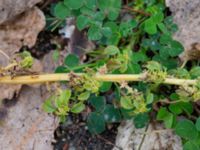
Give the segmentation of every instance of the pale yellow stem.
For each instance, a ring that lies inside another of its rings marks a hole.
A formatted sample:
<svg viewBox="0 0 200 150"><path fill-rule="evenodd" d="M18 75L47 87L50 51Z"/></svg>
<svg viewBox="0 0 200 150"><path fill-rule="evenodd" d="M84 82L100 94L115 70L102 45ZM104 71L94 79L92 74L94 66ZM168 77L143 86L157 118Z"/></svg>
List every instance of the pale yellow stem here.
<svg viewBox="0 0 200 150"><path fill-rule="evenodd" d="M36 75L18 76L15 77L7 76L0 77L0 83L13 84L26 84L43 83L48 82L65 81L69 81L70 77L69 78L70 74L67 74L62 73L58 74L48 74ZM103 75L98 75L94 76L94 78L100 81L118 82L127 81L137 82L138 81L145 81L145 74L114 74L116 75L110 74L107 74ZM195 84L198 81L194 80L185 79L171 78L166 78L164 82L163 80L163 84L180 85L188 84L191 85ZM81 74L75 74L78 75L83 75Z"/></svg>

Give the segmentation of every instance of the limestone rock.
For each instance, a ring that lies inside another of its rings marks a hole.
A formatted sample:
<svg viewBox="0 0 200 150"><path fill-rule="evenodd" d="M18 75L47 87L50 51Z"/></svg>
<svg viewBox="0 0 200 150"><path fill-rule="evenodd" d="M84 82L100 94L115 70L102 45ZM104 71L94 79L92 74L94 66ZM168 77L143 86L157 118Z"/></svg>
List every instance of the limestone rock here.
<svg viewBox="0 0 200 150"><path fill-rule="evenodd" d="M10 19L23 12L30 9L31 8L36 4L42 0L0 0L0 24L4 22L9 19Z"/></svg>
<svg viewBox="0 0 200 150"><path fill-rule="evenodd" d="M121 150L119 149L126 150L139 150L137 149L144 150L182 150L182 148L181 139L170 130L163 130L163 126L160 124L155 124L150 123L147 128L137 129L134 127L133 122L132 120L128 120L130 121L122 122L118 129L118 133L116 139L116 144L115 142L116 147L112 150Z"/></svg>
<svg viewBox="0 0 200 150"><path fill-rule="evenodd" d="M198 46L200 43L200 27L199 29L200 23L200 1L198 0L166 0L166 5L168 6L174 17L174 22L178 25L179 29L176 33L175 32L174 38L182 43L185 49L185 51L186 55L183 57L188 57L184 59L199 59L200 57L200 46Z"/></svg>

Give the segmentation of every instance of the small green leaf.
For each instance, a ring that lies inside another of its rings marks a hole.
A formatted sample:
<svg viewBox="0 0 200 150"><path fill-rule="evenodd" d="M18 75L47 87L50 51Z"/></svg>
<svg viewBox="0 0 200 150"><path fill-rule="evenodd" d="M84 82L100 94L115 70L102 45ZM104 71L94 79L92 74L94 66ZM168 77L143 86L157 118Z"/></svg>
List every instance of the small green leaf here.
<svg viewBox="0 0 200 150"><path fill-rule="evenodd" d="M190 141L186 142L183 146L183 150L200 150L199 146L197 145L199 144L192 141Z"/></svg>
<svg viewBox="0 0 200 150"><path fill-rule="evenodd" d="M200 117L198 117L198 119L196 121L195 125L197 130L200 131Z"/></svg>
<svg viewBox="0 0 200 150"><path fill-rule="evenodd" d="M84 0L64 0L64 4L70 8L71 9L78 9L82 7L84 3Z"/></svg>
<svg viewBox="0 0 200 150"><path fill-rule="evenodd" d="M92 13L93 21L94 19L96 24L97 23L98 25L98 23L103 21L105 18L105 14L103 12L99 11L95 13Z"/></svg>
<svg viewBox="0 0 200 150"><path fill-rule="evenodd" d="M181 105L180 107L180 103L176 103L174 104L170 104L169 106L169 110L173 113L177 115L181 114L183 111Z"/></svg>
<svg viewBox="0 0 200 150"><path fill-rule="evenodd" d="M132 33L133 27L134 29L137 25L137 22L134 20L128 20L130 21L122 22L121 23L119 28L121 35L122 33L122 36L126 37Z"/></svg>
<svg viewBox="0 0 200 150"><path fill-rule="evenodd" d="M157 33L157 28L155 22L150 18L148 19L143 23L145 23L144 28L145 31L149 34L153 34Z"/></svg>
<svg viewBox="0 0 200 150"><path fill-rule="evenodd" d="M109 55L115 55L119 53L120 52L118 48L118 47L111 45L110 45L104 49L104 54Z"/></svg>
<svg viewBox="0 0 200 150"><path fill-rule="evenodd" d="M56 110L55 105L54 107L52 101L54 97L51 97L47 99L44 103L42 107L44 111L48 113L52 113Z"/></svg>
<svg viewBox="0 0 200 150"><path fill-rule="evenodd" d="M146 126L148 124L149 120L149 115L146 113L144 113L140 114L142 113L139 114L134 117L134 121L133 121L136 128L142 128Z"/></svg>
<svg viewBox="0 0 200 150"><path fill-rule="evenodd" d="M93 113L90 113L87 120L87 124L89 131L93 134L99 134L105 130L105 121L103 115L96 112L91 112Z"/></svg>
<svg viewBox="0 0 200 150"><path fill-rule="evenodd" d="M68 71L68 69L64 66L60 66L55 69L55 73L67 73Z"/></svg>
<svg viewBox="0 0 200 150"><path fill-rule="evenodd" d="M66 57L64 62L65 64L66 65L71 68L78 66L79 62L79 59L76 55L72 54L68 54L70 55L66 55L68 56Z"/></svg>
<svg viewBox="0 0 200 150"><path fill-rule="evenodd" d="M190 71L190 74L193 80L194 79L200 77L200 67L198 66L193 67Z"/></svg>
<svg viewBox="0 0 200 150"><path fill-rule="evenodd" d="M172 57L177 56L183 52L184 50L184 48L180 42L176 41L172 40L174 41L171 41L171 44L170 44L172 48L170 49L169 53Z"/></svg>
<svg viewBox="0 0 200 150"><path fill-rule="evenodd" d="M56 108L57 106L58 108L63 106L64 105L68 105L69 100L71 96L71 91L69 90L63 90L55 101Z"/></svg>
<svg viewBox="0 0 200 150"><path fill-rule="evenodd" d="M78 100L83 101L87 100L90 96L90 92L86 91L87 92L84 92L79 95L78 96Z"/></svg>
<svg viewBox="0 0 200 150"><path fill-rule="evenodd" d="M133 109L134 107L133 103L130 97L124 96L122 98L121 96L120 103L122 108L129 109Z"/></svg>
<svg viewBox="0 0 200 150"><path fill-rule="evenodd" d="M191 102L182 102L182 108L184 112L188 114L192 114L193 112L193 104L192 106Z"/></svg>
<svg viewBox="0 0 200 150"><path fill-rule="evenodd" d="M160 11L158 12L151 17L155 24L157 24L163 21L164 17L164 16L163 12Z"/></svg>
<svg viewBox="0 0 200 150"><path fill-rule="evenodd" d="M174 120L175 119L172 113L168 112L167 109L162 107L162 108L159 109L156 119L159 120L164 121L164 123L166 127L167 128L171 128L173 126Z"/></svg>
<svg viewBox="0 0 200 150"><path fill-rule="evenodd" d="M89 101L94 108L95 108L97 112L103 112L105 108L106 102L104 97L102 96L97 96L99 97L93 96L92 95L89 99Z"/></svg>
<svg viewBox="0 0 200 150"><path fill-rule="evenodd" d="M65 19L66 17L70 16L70 11L68 7L63 4L65 3L62 2L58 2L60 3L57 3L54 9L54 14L57 18L61 19Z"/></svg>
<svg viewBox="0 0 200 150"><path fill-rule="evenodd" d="M95 40L93 41L97 40L100 40L102 37L101 29L97 26L96 25L92 25L89 29L88 32L88 36L90 40Z"/></svg>
<svg viewBox="0 0 200 150"><path fill-rule="evenodd" d="M186 120L182 120L178 122L175 128L175 130L176 134L185 139L190 139L192 140L197 138L198 136L198 132L195 126L192 121L188 120L184 119Z"/></svg>
<svg viewBox="0 0 200 150"><path fill-rule="evenodd" d="M121 4L121 0L100 0L98 1L98 5L100 9L100 10L107 14L107 16L109 20L113 20L117 19L118 16L120 12Z"/></svg>
<svg viewBox="0 0 200 150"><path fill-rule="evenodd" d="M85 6L89 8L89 9L93 9L96 8L97 4L96 5L96 0L85 0Z"/></svg>
<svg viewBox="0 0 200 150"><path fill-rule="evenodd" d="M78 114L78 113L82 112L85 108L85 104L84 104L81 102L74 104L71 109L71 112L74 113Z"/></svg>
<svg viewBox="0 0 200 150"><path fill-rule="evenodd" d="M132 57L131 55L131 59L133 63L144 62L148 60L148 59L147 55L143 52L139 51L140 52L133 52Z"/></svg>
<svg viewBox="0 0 200 150"><path fill-rule="evenodd" d="M103 111L105 121L109 122L110 123L117 122L121 121L121 116L119 111L120 110L116 108L115 109L113 105L106 105L104 112Z"/></svg>
<svg viewBox="0 0 200 150"><path fill-rule="evenodd" d="M146 102L147 104L151 104L154 100L154 95L152 93L148 92L146 96Z"/></svg>
<svg viewBox="0 0 200 150"><path fill-rule="evenodd" d="M77 19L76 24L78 29L81 30L82 30L88 26L90 21L88 17L83 15L81 15L77 17Z"/></svg>
<svg viewBox="0 0 200 150"><path fill-rule="evenodd" d="M169 34L167 27L164 25L166 24L160 23L159 22L158 26L161 31L165 34Z"/></svg>
<svg viewBox="0 0 200 150"><path fill-rule="evenodd" d="M111 37L112 33L112 30L108 27L103 27L102 30L102 34L106 37L108 38Z"/></svg>
<svg viewBox="0 0 200 150"><path fill-rule="evenodd" d="M100 92L105 92L109 91L112 85L112 82L103 82L100 88Z"/></svg>

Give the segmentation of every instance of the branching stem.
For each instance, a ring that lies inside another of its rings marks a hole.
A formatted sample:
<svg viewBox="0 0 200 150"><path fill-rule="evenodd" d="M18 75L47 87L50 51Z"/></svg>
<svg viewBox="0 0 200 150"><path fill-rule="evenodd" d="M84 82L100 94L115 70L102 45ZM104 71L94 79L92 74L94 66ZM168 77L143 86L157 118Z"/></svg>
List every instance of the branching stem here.
<svg viewBox="0 0 200 150"><path fill-rule="evenodd" d="M61 73L59 74L47 74L35 75L17 76L13 77L9 76L4 76L0 77L0 83L13 84L30 84L39 83L52 82L65 81L69 81L70 77L70 73ZM98 75L94 76L94 78L100 81L117 82L127 81L128 82L133 82L144 81L149 82L147 78L145 73L141 74L112 74ZM161 83L165 84L176 85L182 85L187 84L192 85L196 84L197 81L195 80L184 79L172 78L167 78ZM75 75L83 75L79 73Z"/></svg>

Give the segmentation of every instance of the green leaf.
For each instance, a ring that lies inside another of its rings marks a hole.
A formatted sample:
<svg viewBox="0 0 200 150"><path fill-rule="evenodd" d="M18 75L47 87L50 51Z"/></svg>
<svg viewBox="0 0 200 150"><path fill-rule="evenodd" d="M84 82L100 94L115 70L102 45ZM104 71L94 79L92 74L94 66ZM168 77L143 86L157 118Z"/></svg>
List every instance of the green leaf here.
<svg viewBox="0 0 200 150"><path fill-rule="evenodd" d="M117 122L121 121L121 117L119 109L113 107L115 106L111 105L106 105L105 109L103 113L105 121L111 123Z"/></svg>
<svg viewBox="0 0 200 150"><path fill-rule="evenodd" d="M180 107L180 103L176 103L174 104L170 104L169 106L169 110L173 113L177 115L181 114L183 112L182 107L181 105Z"/></svg>
<svg viewBox="0 0 200 150"><path fill-rule="evenodd" d="M192 141L190 141L186 142L183 146L183 150L200 150L200 149L197 143L196 143Z"/></svg>
<svg viewBox="0 0 200 150"><path fill-rule="evenodd" d="M97 12L92 14L93 19L95 22L95 23L99 24L101 22L105 19L105 14L103 12L99 11Z"/></svg>
<svg viewBox="0 0 200 150"><path fill-rule="evenodd" d="M107 38L106 44L109 45L118 45L119 41L120 41L121 35L120 33L114 33L110 36L112 37Z"/></svg>
<svg viewBox="0 0 200 150"><path fill-rule="evenodd" d="M143 52L139 51L140 52L133 52L132 57L131 55L131 59L133 63L144 62L148 60L148 59L147 55Z"/></svg>
<svg viewBox="0 0 200 150"><path fill-rule="evenodd" d="M181 137L185 139L189 139L192 140L197 138L198 136L198 132L195 126L192 121L188 120L184 119L186 120L182 120L178 122L175 128L175 133Z"/></svg>
<svg viewBox="0 0 200 150"><path fill-rule="evenodd" d="M134 29L137 25L137 22L134 20L128 20L130 21L122 22L121 23L119 29L122 35L122 36L126 37L132 33L133 27Z"/></svg>
<svg viewBox="0 0 200 150"><path fill-rule="evenodd" d="M96 8L97 4L96 5L96 0L85 0L85 6L91 9L92 9Z"/></svg>
<svg viewBox="0 0 200 150"><path fill-rule="evenodd" d="M85 108L85 104L84 104L81 102L74 104L71 109L71 112L74 113L78 114L78 113L82 112Z"/></svg>
<svg viewBox="0 0 200 150"><path fill-rule="evenodd" d="M198 119L196 121L195 125L197 130L200 131L200 117L198 117Z"/></svg>
<svg viewBox="0 0 200 150"><path fill-rule="evenodd" d="M112 33L112 30L108 27L103 27L102 29L102 33L105 37L109 38L107 37L111 37Z"/></svg>
<svg viewBox="0 0 200 150"><path fill-rule="evenodd" d="M179 95L177 93L173 93L170 95L170 99L174 101L177 100L179 100Z"/></svg>
<svg viewBox="0 0 200 150"><path fill-rule="evenodd" d="M163 12L160 11L158 12L151 17L155 24L157 24L163 21L164 17L164 16Z"/></svg>
<svg viewBox="0 0 200 150"><path fill-rule="evenodd" d="M159 28L163 33L168 35L169 33L167 28L164 23L159 23L158 26Z"/></svg>
<svg viewBox="0 0 200 150"><path fill-rule="evenodd" d="M118 32L119 28L117 24L115 23L117 22L106 22L104 25L104 27L109 27L112 31L112 33L114 33Z"/></svg>
<svg viewBox="0 0 200 150"><path fill-rule="evenodd" d="M132 62L128 64L128 67L126 72L124 73L131 74L138 74L142 72L141 66L137 63L132 63Z"/></svg>
<svg viewBox="0 0 200 150"><path fill-rule="evenodd" d="M133 121L136 128L142 128L146 126L148 124L149 120L149 115L146 113L141 113L139 114L134 117L134 121Z"/></svg>
<svg viewBox="0 0 200 150"><path fill-rule="evenodd" d="M183 114L183 111L188 114L191 114L193 112L193 108L191 104L192 103L186 102L177 102L179 103L171 104L169 106L169 110L173 113L177 115L181 114L182 112Z"/></svg>
<svg viewBox="0 0 200 150"><path fill-rule="evenodd" d="M105 121L103 115L96 112L91 112L93 113L90 113L87 120L87 124L89 131L93 134L99 134L105 130Z"/></svg>
<svg viewBox="0 0 200 150"><path fill-rule="evenodd" d="M100 88L100 92L105 92L109 91L112 85L112 82L103 82Z"/></svg>
<svg viewBox="0 0 200 150"><path fill-rule="evenodd" d="M99 97L93 96L89 98L89 101L94 108L95 108L97 112L103 112L105 108L106 102L104 97L102 96L97 96Z"/></svg>
<svg viewBox="0 0 200 150"><path fill-rule="evenodd" d="M155 22L153 21L154 20L150 18L148 19L144 22L144 29L147 33L151 35L157 33L157 28Z"/></svg>
<svg viewBox="0 0 200 150"><path fill-rule="evenodd" d="M146 96L146 103L149 104L153 103L154 99L154 95L152 93L148 92Z"/></svg>
<svg viewBox="0 0 200 150"><path fill-rule="evenodd" d="M96 25L92 25L89 29L88 32L88 36L90 40L95 40L93 41L97 40L100 40L102 37L101 29L97 26Z"/></svg>
<svg viewBox="0 0 200 150"><path fill-rule="evenodd" d="M60 66L55 69L55 73L67 73L68 71L68 69L64 66Z"/></svg>
<svg viewBox="0 0 200 150"><path fill-rule="evenodd" d="M193 105L189 102L182 102L182 108L184 112L188 114L192 114L193 112Z"/></svg>
<svg viewBox="0 0 200 150"><path fill-rule="evenodd" d="M122 96L120 100L120 104L122 108L129 109L133 109L134 107L133 103L130 97L126 96Z"/></svg>
<svg viewBox="0 0 200 150"><path fill-rule="evenodd" d="M68 54L70 55L66 55L68 56L66 57L64 62L65 64L66 65L71 68L78 66L79 62L79 60L78 56L77 56L73 54Z"/></svg>
<svg viewBox="0 0 200 150"><path fill-rule="evenodd" d="M184 48L180 42L176 41L173 40L173 42L172 40L170 46L171 44L171 48L169 52L170 56L175 57L173 56L178 56L180 54L184 51Z"/></svg>
<svg viewBox="0 0 200 150"><path fill-rule="evenodd" d="M70 8L71 9L78 9L82 7L84 3L84 0L64 0L64 4Z"/></svg>
<svg viewBox="0 0 200 150"><path fill-rule="evenodd" d="M84 92L79 95L78 96L78 100L83 101L87 100L90 96L90 92L86 91L87 92Z"/></svg>
<svg viewBox="0 0 200 150"><path fill-rule="evenodd" d="M83 15L79 15L77 18L76 24L78 29L81 30L82 30L88 26L90 21L88 17Z"/></svg>
<svg viewBox="0 0 200 150"><path fill-rule="evenodd" d="M118 16L120 12L121 4L121 0L99 0L98 3L98 5L101 11L103 11L106 15L107 13L108 19L113 20L117 19Z"/></svg>
<svg viewBox="0 0 200 150"><path fill-rule="evenodd" d="M174 121L174 117L172 113L168 112L166 108L163 107L159 109L156 119L162 121L164 121L164 123L166 127L167 128L171 128L173 125Z"/></svg>
<svg viewBox="0 0 200 150"><path fill-rule="evenodd" d="M190 74L193 80L194 79L200 77L200 67L198 66L193 67L190 71Z"/></svg>
<svg viewBox="0 0 200 150"><path fill-rule="evenodd" d="M54 9L54 13L55 17L59 18L60 19L65 19L65 18L70 16L70 11L68 7L63 4L65 3L61 2L58 2L60 3L57 3Z"/></svg>
<svg viewBox="0 0 200 150"><path fill-rule="evenodd" d="M104 49L104 54L108 55L112 55L110 56L118 54L120 52L118 48L119 47L113 46L115 45L110 45Z"/></svg>
<svg viewBox="0 0 200 150"><path fill-rule="evenodd" d="M190 75L188 71L186 69L182 68L176 68L178 69L174 69L170 71L170 75L171 74L176 77L179 78L190 79Z"/></svg>
<svg viewBox="0 0 200 150"><path fill-rule="evenodd" d="M71 91L69 90L63 90L55 101L56 108L57 106L58 108L63 106L64 105L68 105L70 97L71 97Z"/></svg>
<svg viewBox="0 0 200 150"><path fill-rule="evenodd" d="M42 107L45 112L49 113L53 113L56 109L53 105L52 101L54 97L51 97L49 98L44 102Z"/></svg>

